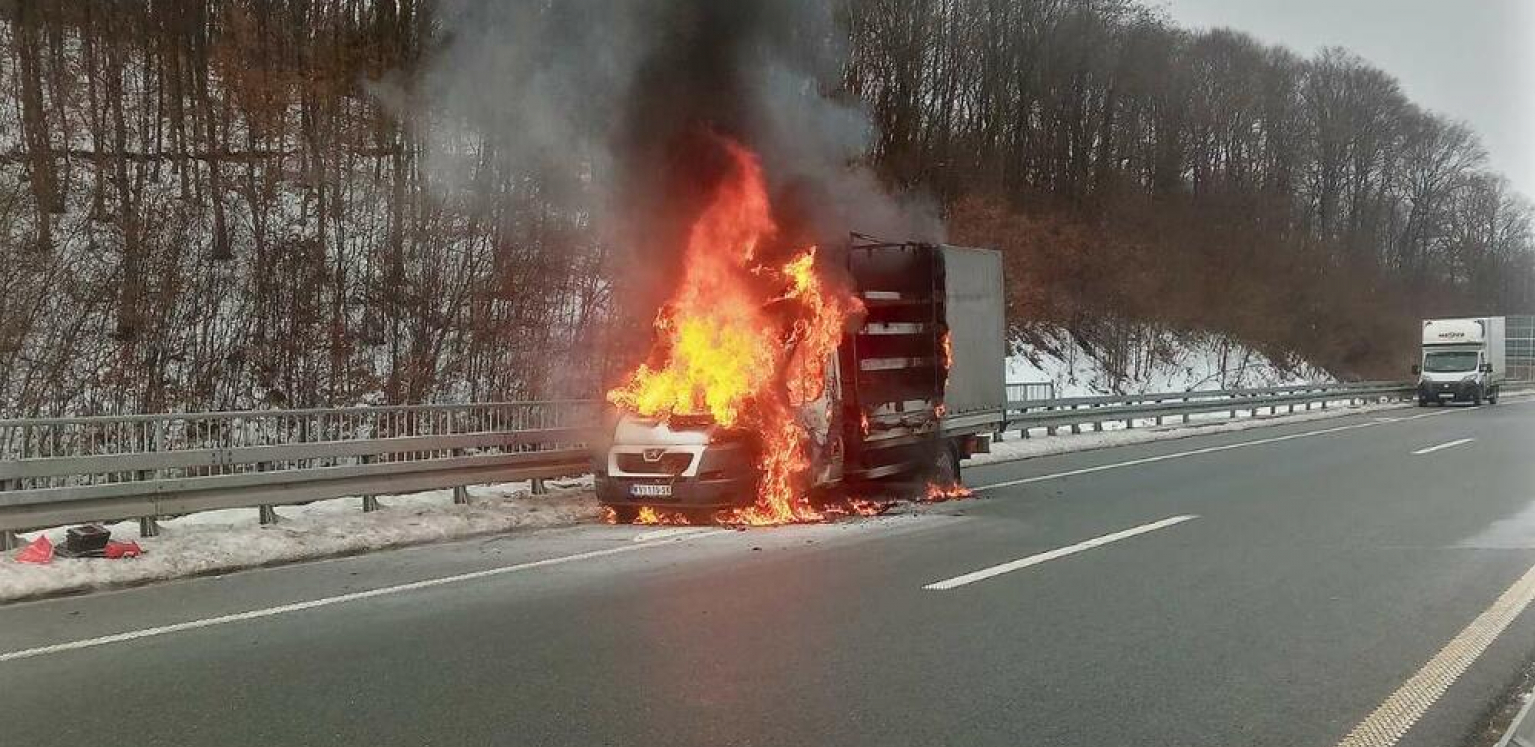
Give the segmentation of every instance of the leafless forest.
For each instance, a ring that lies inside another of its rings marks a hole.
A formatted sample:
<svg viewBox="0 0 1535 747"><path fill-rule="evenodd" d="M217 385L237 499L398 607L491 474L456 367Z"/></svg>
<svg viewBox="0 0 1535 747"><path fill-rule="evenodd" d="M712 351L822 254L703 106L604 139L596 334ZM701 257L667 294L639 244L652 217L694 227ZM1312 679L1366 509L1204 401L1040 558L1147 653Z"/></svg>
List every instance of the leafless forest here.
<svg viewBox="0 0 1535 747"><path fill-rule="evenodd" d="M51 0L0 4L0 281L0 416L588 396L597 391L624 346L612 344L627 243L597 225L586 191L602 175L572 142L571 173L519 172L494 155L503 134L453 130L430 112L398 106L446 36L430 0ZM952 239L1008 252L1011 327L1023 339L1038 325L1063 326L1093 347L1123 346L1126 324L1229 335L1280 359L1304 359L1345 376L1402 376L1417 315L1534 312L1531 210L1490 167L1473 131L1410 103L1390 75L1339 49L1307 57L1229 32L1189 34L1133 0L843 0L834 46L846 53L832 96L864 103L876 128L866 161L892 193L928 196L940 206ZM424 147L451 139L473 191L435 189Z"/></svg>

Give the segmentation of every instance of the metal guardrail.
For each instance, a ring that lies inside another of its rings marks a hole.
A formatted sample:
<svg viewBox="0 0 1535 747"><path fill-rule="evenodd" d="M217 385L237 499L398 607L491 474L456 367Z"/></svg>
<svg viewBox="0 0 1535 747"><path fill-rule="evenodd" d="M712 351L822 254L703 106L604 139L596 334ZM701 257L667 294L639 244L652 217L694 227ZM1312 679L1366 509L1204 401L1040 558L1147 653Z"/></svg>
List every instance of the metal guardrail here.
<svg viewBox="0 0 1535 747"><path fill-rule="evenodd" d="M531 478L538 493L543 479L587 472L590 459L585 445L601 410L596 400L376 407L16 420L0 420L0 547L12 544L14 530L81 522L140 518L143 534L154 535L156 517L227 508L259 507L263 523L275 520L273 506L360 495L364 511L378 507L372 496L454 487L456 502L467 502L464 485Z"/></svg>
<svg viewBox="0 0 1535 747"><path fill-rule="evenodd" d="M540 493L543 479L586 473L589 467L588 443L603 404L594 400L569 401L373 407L15 420L0 420L0 548L9 548L17 530L82 522L139 519L144 536L156 533L155 518L218 509L258 507L263 523L277 520L272 507L340 497L361 497L363 511L378 508L373 496L453 487L455 502L467 502L466 485L528 479ZM1100 431L1106 422L1135 423L1217 412L1254 412L1384 397L1411 398L1416 392L1413 382L1374 382L1357 384L1305 385L1237 390L1015 400L994 416L978 413L977 425L1003 431L1092 427Z"/></svg>
<svg viewBox="0 0 1535 747"><path fill-rule="evenodd" d="M1168 417L1179 417L1186 423L1191 415L1228 412L1233 419L1242 411L1256 412L1265 408L1275 414L1281 406L1292 412L1298 406L1310 407L1319 404L1324 408L1333 402L1353 401L1375 397L1408 398L1416 394L1414 382L1366 382L1351 384L1310 384L1250 389L1062 398L1045 401L1008 401L997 432L1019 430L1027 437L1029 428L1044 428L1052 435L1060 428L1069 427L1078 433L1084 425L1100 431L1105 423L1122 422L1133 428L1138 421L1151 420L1160 426Z"/></svg>
<svg viewBox="0 0 1535 747"><path fill-rule="evenodd" d="M1005 397L1008 402L1051 400L1055 399L1056 392L1054 383L1050 381L1042 382L1008 382L1005 386Z"/></svg>

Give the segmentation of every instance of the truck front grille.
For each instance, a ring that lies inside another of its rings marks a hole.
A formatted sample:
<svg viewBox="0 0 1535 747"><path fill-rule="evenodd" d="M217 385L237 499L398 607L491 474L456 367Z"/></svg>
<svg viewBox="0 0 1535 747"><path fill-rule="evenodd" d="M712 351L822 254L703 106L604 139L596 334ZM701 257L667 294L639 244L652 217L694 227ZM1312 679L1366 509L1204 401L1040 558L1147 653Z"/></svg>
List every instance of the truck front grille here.
<svg viewBox="0 0 1535 747"><path fill-rule="evenodd" d="M615 455L616 466L620 472L631 474L681 475L692 465L693 455L689 453L673 453L665 453L657 461L647 461L643 455L638 453L620 453Z"/></svg>

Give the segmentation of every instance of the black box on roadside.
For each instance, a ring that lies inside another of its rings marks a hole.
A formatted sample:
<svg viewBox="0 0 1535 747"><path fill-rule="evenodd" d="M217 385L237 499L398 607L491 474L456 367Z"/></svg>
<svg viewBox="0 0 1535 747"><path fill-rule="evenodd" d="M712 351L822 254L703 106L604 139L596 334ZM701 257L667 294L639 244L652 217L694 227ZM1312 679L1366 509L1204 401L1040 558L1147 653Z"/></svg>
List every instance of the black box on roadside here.
<svg viewBox="0 0 1535 747"><path fill-rule="evenodd" d="M63 554L76 557L98 555L103 554L111 533L101 525L86 525L71 528L67 530Z"/></svg>

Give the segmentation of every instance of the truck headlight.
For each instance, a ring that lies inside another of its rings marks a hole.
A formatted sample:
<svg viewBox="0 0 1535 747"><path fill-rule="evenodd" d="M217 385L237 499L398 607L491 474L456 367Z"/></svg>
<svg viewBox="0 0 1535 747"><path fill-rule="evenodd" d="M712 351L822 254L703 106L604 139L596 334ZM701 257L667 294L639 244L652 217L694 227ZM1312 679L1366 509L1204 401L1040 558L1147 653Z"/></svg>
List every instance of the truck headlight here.
<svg viewBox="0 0 1535 747"><path fill-rule="evenodd" d="M1473 373L1466 376L1461 379L1461 383L1473 383L1477 381L1478 375Z"/></svg>

